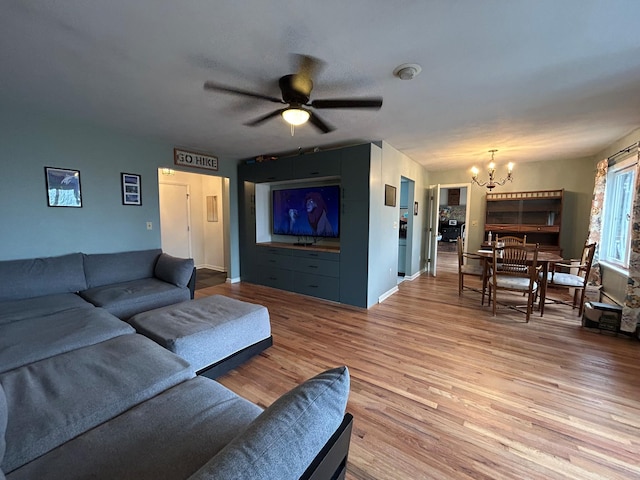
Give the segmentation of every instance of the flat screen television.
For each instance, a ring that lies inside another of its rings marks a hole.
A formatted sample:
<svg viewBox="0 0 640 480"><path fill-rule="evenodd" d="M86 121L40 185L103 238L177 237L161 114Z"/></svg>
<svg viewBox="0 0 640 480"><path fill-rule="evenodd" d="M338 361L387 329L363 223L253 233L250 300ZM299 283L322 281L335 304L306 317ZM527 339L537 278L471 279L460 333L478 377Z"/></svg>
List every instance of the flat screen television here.
<svg viewBox="0 0 640 480"><path fill-rule="evenodd" d="M273 234L306 237L339 238L340 208L340 185L336 185L272 190L272 204Z"/></svg>

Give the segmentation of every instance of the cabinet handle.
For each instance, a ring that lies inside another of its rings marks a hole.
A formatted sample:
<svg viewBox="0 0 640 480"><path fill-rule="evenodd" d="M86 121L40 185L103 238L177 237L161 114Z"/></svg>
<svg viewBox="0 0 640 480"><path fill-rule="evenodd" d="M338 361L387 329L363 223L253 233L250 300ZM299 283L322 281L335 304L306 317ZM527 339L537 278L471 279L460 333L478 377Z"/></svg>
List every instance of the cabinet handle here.
<svg viewBox="0 0 640 480"><path fill-rule="evenodd" d="M319 266L313 265L308 265L308 268L317 269L318 267Z"/></svg>
<svg viewBox="0 0 640 480"><path fill-rule="evenodd" d="M319 286L317 285L307 285L311 288L319 288Z"/></svg>
<svg viewBox="0 0 640 480"><path fill-rule="evenodd" d="M309 172L310 175L317 175L321 172L317 171L312 171L314 172Z"/></svg>

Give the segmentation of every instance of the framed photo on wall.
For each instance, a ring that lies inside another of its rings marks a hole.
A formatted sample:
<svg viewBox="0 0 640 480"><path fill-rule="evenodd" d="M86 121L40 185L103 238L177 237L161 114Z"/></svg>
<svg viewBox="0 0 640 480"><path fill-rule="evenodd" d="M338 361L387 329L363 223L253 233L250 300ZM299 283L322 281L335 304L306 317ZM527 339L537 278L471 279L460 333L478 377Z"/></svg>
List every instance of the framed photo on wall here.
<svg viewBox="0 0 640 480"><path fill-rule="evenodd" d="M395 187L391 185L385 184L385 206L390 206L395 207L396 205L396 187Z"/></svg>
<svg viewBox="0 0 640 480"><path fill-rule="evenodd" d="M47 203L49 207L73 207L77 208L82 207L81 187L79 170L68 169L52 167L45 167L45 175L47 195Z"/></svg>
<svg viewBox="0 0 640 480"><path fill-rule="evenodd" d="M126 173L121 173L121 178L122 200L123 205L135 205L139 206L142 205L141 188L141 175Z"/></svg>

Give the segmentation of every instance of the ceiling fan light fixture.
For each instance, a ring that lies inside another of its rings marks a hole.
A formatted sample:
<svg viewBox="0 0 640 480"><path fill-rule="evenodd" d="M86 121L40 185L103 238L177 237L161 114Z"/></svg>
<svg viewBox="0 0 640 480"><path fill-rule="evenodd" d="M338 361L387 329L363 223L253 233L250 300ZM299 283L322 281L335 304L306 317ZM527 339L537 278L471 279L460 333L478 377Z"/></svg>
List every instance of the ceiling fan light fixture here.
<svg viewBox="0 0 640 480"><path fill-rule="evenodd" d="M301 125L307 122L310 116L309 112L303 109L297 108L288 108L282 112L282 116L286 122L292 125L296 126Z"/></svg>

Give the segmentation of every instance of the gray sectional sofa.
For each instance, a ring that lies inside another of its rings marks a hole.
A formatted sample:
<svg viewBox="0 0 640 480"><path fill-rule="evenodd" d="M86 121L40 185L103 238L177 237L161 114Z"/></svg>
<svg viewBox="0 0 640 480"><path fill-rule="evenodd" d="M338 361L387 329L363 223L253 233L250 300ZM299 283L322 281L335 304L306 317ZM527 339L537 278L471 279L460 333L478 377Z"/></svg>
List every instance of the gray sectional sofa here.
<svg viewBox="0 0 640 480"><path fill-rule="evenodd" d="M123 320L143 311L192 299L193 262L167 256L158 250L99 255L72 254L59 257L0 262L0 478L17 479L232 479L241 478L306 479L344 478L352 421L345 411L349 388L349 373L345 367L330 370L313 378L281 397L265 411L214 381L195 374L193 365L137 332Z"/></svg>

